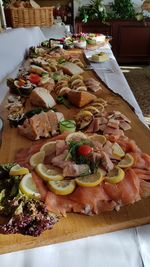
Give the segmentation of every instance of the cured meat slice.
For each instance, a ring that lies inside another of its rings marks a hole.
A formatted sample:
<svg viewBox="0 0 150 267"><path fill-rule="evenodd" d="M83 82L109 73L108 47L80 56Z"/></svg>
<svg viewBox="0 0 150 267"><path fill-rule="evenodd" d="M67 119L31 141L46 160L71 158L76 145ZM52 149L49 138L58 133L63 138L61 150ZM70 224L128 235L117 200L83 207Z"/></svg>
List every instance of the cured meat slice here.
<svg viewBox="0 0 150 267"><path fill-rule="evenodd" d="M30 118L25 120L23 124L24 125L18 126L19 133L24 136L28 138L28 139L35 140L39 139L41 135L47 137L49 136L49 133L51 129L48 121L46 116L44 112L42 112L42 113L34 115L34 116ZM41 131L42 128L42 133Z"/></svg>
<svg viewBox="0 0 150 267"><path fill-rule="evenodd" d="M71 162L67 160L64 159L67 157L67 156L69 152L70 151L66 149L63 153L53 158L51 162L54 166L64 169L62 168L65 168L66 165L69 165L67 164Z"/></svg>
<svg viewBox="0 0 150 267"><path fill-rule="evenodd" d="M104 130L103 134L110 134L119 136L119 137L124 135L124 132L118 128L114 128L110 127L107 126Z"/></svg>
<svg viewBox="0 0 150 267"><path fill-rule="evenodd" d="M104 168L108 171L112 170L114 167L114 165L107 154L103 151L101 154L102 156L102 164Z"/></svg>
<svg viewBox="0 0 150 267"><path fill-rule="evenodd" d="M120 122L118 120L114 119L110 119L108 122L107 126L113 128L117 129L119 126Z"/></svg>
<svg viewBox="0 0 150 267"><path fill-rule="evenodd" d="M58 135L58 121L59 123L57 116L55 112L51 111L50 111L46 113L48 118L48 120L51 128L50 132L51 130L51 135L53 136Z"/></svg>
<svg viewBox="0 0 150 267"><path fill-rule="evenodd" d="M76 177L81 175L88 174L86 175L91 174L87 172L89 172L89 166L86 164L77 164L70 162L65 166L65 168L63 170L63 176L66 177Z"/></svg>
<svg viewBox="0 0 150 267"><path fill-rule="evenodd" d="M66 148L67 150L67 144L66 146L65 140L59 140L57 141L56 142L56 156L60 155Z"/></svg>
<svg viewBox="0 0 150 267"><path fill-rule="evenodd" d="M124 121L120 121L119 125L122 130L125 131L132 129L131 128L131 126L128 122Z"/></svg>
<svg viewBox="0 0 150 267"><path fill-rule="evenodd" d="M61 118L60 113L59 115L52 111L47 111L49 112L41 112L40 114L36 114L32 117L24 121L23 125L19 126L18 125L19 133L32 140L37 140L41 138L39 137L49 137L50 135L55 136L53 135L58 135L58 125L59 119L57 118Z"/></svg>
<svg viewBox="0 0 150 267"><path fill-rule="evenodd" d="M112 155L112 145L113 145L110 141L106 141L106 142L103 147L103 151L111 157Z"/></svg>
<svg viewBox="0 0 150 267"><path fill-rule="evenodd" d="M95 152L102 151L103 146L102 145L99 141L93 141L92 139L91 144L93 147Z"/></svg>

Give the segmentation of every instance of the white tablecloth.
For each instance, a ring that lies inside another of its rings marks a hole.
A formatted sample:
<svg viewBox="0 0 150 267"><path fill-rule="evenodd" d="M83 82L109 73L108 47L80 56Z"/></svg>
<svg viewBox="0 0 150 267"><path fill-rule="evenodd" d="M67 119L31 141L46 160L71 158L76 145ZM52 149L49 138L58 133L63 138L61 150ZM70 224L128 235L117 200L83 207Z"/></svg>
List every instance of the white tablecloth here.
<svg viewBox="0 0 150 267"><path fill-rule="evenodd" d="M107 44L106 46L98 48L96 51L85 50L85 54L88 59L90 58L93 53L98 53L102 51L107 53L109 56L109 61L104 62L100 63L93 63L89 61L94 69L95 69L95 71L108 86L111 89L116 93L120 95L133 107L134 107L136 113L143 122L144 122L144 120L141 109L138 104L126 80L111 50L109 45Z"/></svg>
<svg viewBox="0 0 150 267"><path fill-rule="evenodd" d="M100 267L150 267L150 255L149 251L150 237L149 235L150 231L150 225L119 231L112 233L95 236L53 245L28 250L5 254L0 256L0 267L8 267L12 266L19 267L39 267L43 266L56 267ZM39 42L43 40L43 36L38 28L34 28L30 29L18 29L7 32L3 35L0 35L0 74L1 80L5 76L12 72L13 69L22 61L25 51L29 46L38 44ZM113 67L114 71L113 73L104 70L96 70L99 75L107 84L111 89L120 94L134 107L138 116L143 120L142 113L125 79L120 70L118 65L110 51L109 47L105 47L111 55L112 60L106 64L105 63L101 64L101 68L109 68ZM0 86L0 92L3 91L3 93L0 97L0 101L6 91L5 81ZM7 48L13 43L15 54L9 52L9 57L6 52ZM21 39L22 48L18 43ZM12 74L12 75L16 75L16 71ZM25 39L29 37L29 41Z"/></svg>
<svg viewBox="0 0 150 267"><path fill-rule="evenodd" d="M24 58L26 52L29 47L37 45L44 40L44 36L40 29L37 27L33 27L35 28L24 28L14 29L12 30L10 29L0 34L0 81L7 75L11 73Z"/></svg>

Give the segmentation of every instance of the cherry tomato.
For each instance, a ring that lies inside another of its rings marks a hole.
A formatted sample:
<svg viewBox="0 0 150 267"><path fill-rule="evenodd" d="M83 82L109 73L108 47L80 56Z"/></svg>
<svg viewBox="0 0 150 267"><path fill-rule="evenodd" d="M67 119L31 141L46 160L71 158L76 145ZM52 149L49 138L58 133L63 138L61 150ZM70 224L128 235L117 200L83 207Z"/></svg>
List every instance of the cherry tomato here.
<svg viewBox="0 0 150 267"><path fill-rule="evenodd" d="M39 75L35 74L30 74L29 78L30 82L34 84L38 84L40 82L41 78Z"/></svg>
<svg viewBox="0 0 150 267"><path fill-rule="evenodd" d="M92 151L93 153L93 148L91 146L84 144L86 145L81 145L78 149L78 155L86 156L90 154Z"/></svg>

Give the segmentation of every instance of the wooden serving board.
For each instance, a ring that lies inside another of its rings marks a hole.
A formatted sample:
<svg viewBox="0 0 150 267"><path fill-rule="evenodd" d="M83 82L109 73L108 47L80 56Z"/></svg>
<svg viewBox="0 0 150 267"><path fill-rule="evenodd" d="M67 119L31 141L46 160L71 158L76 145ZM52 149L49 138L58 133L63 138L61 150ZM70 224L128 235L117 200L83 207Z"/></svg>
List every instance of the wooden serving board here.
<svg viewBox="0 0 150 267"><path fill-rule="evenodd" d="M0 253L4 253L37 247L80 238L123 229L140 225L150 223L150 198L146 198L134 204L134 205L122 207L119 212L114 211L105 213L100 215L90 216L75 214L68 214L66 218L62 218L54 227L53 229L45 232L40 236L38 237L23 236L18 234L12 235L0 235ZM147 127L142 124L131 108L120 96L115 94L99 79L103 89L97 95L108 101L108 106L107 110L113 111L114 110L118 110L125 114L132 122L132 129L125 134L135 140L139 147L146 153L150 154L150 132ZM36 141L32 142L21 136L20 136L15 128L10 128L7 119L7 112L5 108L5 103L2 103L0 110L0 115L4 118L5 126L4 124L3 140L0 152L0 163L13 162L16 151L20 148L30 147ZM69 110L61 105L56 106L57 110L63 112L65 117L69 119L79 110L76 107ZM84 74L85 78L90 76L98 79L97 75L92 71L86 71Z"/></svg>

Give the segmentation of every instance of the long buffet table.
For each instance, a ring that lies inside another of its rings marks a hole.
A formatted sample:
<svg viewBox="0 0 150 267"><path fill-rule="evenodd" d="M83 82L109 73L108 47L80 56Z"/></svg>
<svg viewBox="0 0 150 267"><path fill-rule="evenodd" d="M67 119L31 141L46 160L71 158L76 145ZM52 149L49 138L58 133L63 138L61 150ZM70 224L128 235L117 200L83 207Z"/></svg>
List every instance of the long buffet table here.
<svg viewBox="0 0 150 267"><path fill-rule="evenodd" d="M140 227L119 231L107 234L99 235L76 240L28 250L4 254L0 256L0 267L6 267L12 265L16 267L36 267L41 266L59 267L73 266L71 267L82 266L90 267L92 266L97 267L101 266L122 267L143 267L141 266L149 267L150 265L149 245L150 241L149 233L150 229L150 225L146 225ZM0 35L0 78L1 82L0 87L0 100L2 101L6 92L5 76L12 74L12 76L16 74L19 65L23 59L26 51L31 45L37 45L45 38L40 29L38 28L34 28L30 29L22 29L10 30ZM144 119L141 110L128 85L108 45L100 49L107 51L110 55L111 60L109 62L100 64L92 64L92 65L96 72L101 78L114 92L119 94L134 107L136 113L144 123ZM92 53L88 51L85 56L89 57Z"/></svg>

